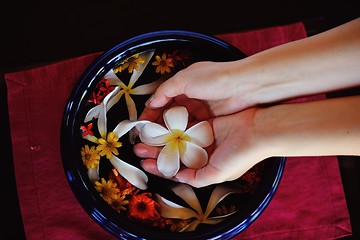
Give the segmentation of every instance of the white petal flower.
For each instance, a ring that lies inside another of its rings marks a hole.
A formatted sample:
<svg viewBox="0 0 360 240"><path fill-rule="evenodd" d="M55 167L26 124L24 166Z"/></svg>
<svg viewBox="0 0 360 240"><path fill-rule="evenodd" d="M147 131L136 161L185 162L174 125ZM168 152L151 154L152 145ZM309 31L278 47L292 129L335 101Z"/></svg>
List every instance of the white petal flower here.
<svg viewBox="0 0 360 240"><path fill-rule="evenodd" d="M239 188L233 188L228 186L224 184L217 185L214 189L210 197L204 214L199 201L192 187L186 184L179 184L172 188L173 192L184 200L191 208L184 207L168 200L158 194L156 195L158 204L160 205L160 213L163 217L168 218L182 219L183 220L194 218L195 219L182 229L179 231L183 232L194 231L200 223L209 224L216 224L220 222L229 216L235 213L236 211L231 212L227 214L210 217L209 216L214 209L224 198L230 194L235 193L240 193Z"/></svg>
<svg viewBox="0 0 360 240"><path fill-rule="evenodd" d="M109 153L110 155L108 158L110 162L117 170L121 176L122 176L133 185L138 188L144 190L147 188L148 177L143 171L128 163L115 156L114 153ZM107 135L112 134L117 138L120 138L131 130L136 126L140 128L149 121L134 121L124 120L117 125L112 132L108 133L102 133L100 139L92 135L88 135L84 137L86 139L90 141L95 143L100 144L100 142L108 141ZM99 168L92 170L88 170L88 175L91 180L94 181L99 179ZM99 121L99 131L101 131L100 128L105 128L100 126L106 126L106 118L100 116ZM110 145L109 146L113 143L110 142L105 143Z"/></svg>
<svg viewBox="0 0 360 240"><path fill-rule="evenodd" d="M139 54L139 58L145 59L143 64L139 64L139 70L134 69L127 86L122 80L118 78L113 69L108 72L104 77L106 79L110 82L111 85L115 85L116 87L111 93L107 95L102 103L92 108L87 114L84 121L86 122L91 120L94 118L100 118L100 115L105 112L105 115L110 108L120 100L123 95L125 95L125 99L128 111L129 116L129 120L133 121L137 120L137 111L135 103L131 96L132 95L144 95L153 93L159 84L164 81L164 78L162 77L155 81L150 83L135 87L134 86L142 74L149 62L154 53L154 50L150 50ZM134 143L135 138L134 131L129 132L131 142Z"/></svg>
<svg viewBox="0 0 360 240"><path fill-rule="evenodd" d="M208 158L208 154L204 148L210 146L214 140L213 132L210 124L206 121L202 121L187 129L188 121L188 112L186 108L182 106L177 106L167 110L163 116L166 128L156 123L145 123L141 129L139 135L141 141L146 144L152 146L164 146L159 155L157 161L158 170L164 175L168 177L176 175L180 168L180 160L186 167L199 169L206 165Z"/></svg>

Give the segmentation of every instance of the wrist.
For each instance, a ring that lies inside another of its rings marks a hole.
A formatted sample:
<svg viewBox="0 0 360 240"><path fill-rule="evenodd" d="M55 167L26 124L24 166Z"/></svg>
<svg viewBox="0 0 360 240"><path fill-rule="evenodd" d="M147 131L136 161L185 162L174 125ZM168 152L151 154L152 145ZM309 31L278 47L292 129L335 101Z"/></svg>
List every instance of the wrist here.
<svg viewBox="0 0 360 240"><path fill-rule="evenodd" d="M279 156L282 154L280 148L281 150L281 144L279 138L279 133L278 124L282 117L279 110L275 115L273 111L273 107L269 107L267 108L256 108L254 116L254 140L256 143L259 152L263 153L263 158L266 158L275 156Z"/></svg>

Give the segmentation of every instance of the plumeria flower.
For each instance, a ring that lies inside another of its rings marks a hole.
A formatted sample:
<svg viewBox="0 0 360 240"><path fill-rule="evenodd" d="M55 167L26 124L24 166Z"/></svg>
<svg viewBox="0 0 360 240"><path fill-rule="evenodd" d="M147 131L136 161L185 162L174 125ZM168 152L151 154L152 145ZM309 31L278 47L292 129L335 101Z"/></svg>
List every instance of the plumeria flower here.
<svg viewBox="0 0 360 240"><path fill-rule="evenodd" d="M140 130L139 136L141 141L146 144L152 146L164 146L160 152L157 161L157 165L158 169L164 176L169 177L176 175L180 168L180 160L186 167L199 169L208 163L208 154L204 148L209 146L213 143L214 139L212 128L208 121L203 121L200 122L187 129L188 125L188 112L186 108L182 106L176 106L165 111L163 117L166 127L166 128L159 124L151 122L145 123Z"/></svg>
<svg viewBox="0 0 360 240"><path fill-rule="evenodd" d="M225 198L230 194L234 193L238 193L242 192L237 188L233 188L228 186L229 185L221 184L216 186L210 196L205 212L203 212L201 205L192 187L186 184L177 184L172 189L173 192L184 200L192 208L188 208L177 204L157 194L157 201L160 206L160 215L166 218L179 219L185 220L192 219L185 227L180 230L180 232L185 232L194 231L200 223L207 224L216 224L222 221L229 216L235 213L236 210L226 214L222 215L217 215L212 217L208 217L213 211L216 206Z"/></svg>
<svg viewBox="0 0 360 240"><path fill-rule="evenodd" d="M115 73L114 70L111 70L103 77L111 83L109 84L116 86L113 92L117 89L116 94L109 94L108 102L106 108L107 112L112 106L118 102L123 95L125 95L125 99L129 115L129 120L133 121L137 120L137 111L135 103L131 96L132 95L144 95L153 93L159 84L164 80L162 77L155 81L150 83L135 87L134 86L146 67L154 53L154 50L141 53L139 57L145 61L141 64L139 64L138 68L134 68L128 84L127 86ZM90 109L86 116L84 120L86 122L91 120L94 118L99 118L99 114L103 111L105 103L103 101L102 103ZM131 132L130 140L134 144L134 139L133 132Z"/></svg>
<svg viewBox="0 0 360 240"><path fill-rule="evenodd" d="M129 164L117 157L119 153L117 149L122 146L122 143L118 141L121 137L127 133L137 125L139 126L147 122L137 121L133 122L128 120L121 121L111 132L107 132L107 122L106 109L108 102L111 99L108 96L112 94L111 92L103 101L104 107L99 114L98 123L98 128L100 135L99 139L93 135L88 134L82 137L99 145L95 148L99 151L100 156L106 156L106 157L116 169L121 176L122 176L133 185L141 189L146 189L147 185L148 177L144 172L130 164ZM88 174L89 178L94 181L99 179L99 163L96 169L88 168Z"/></svg>

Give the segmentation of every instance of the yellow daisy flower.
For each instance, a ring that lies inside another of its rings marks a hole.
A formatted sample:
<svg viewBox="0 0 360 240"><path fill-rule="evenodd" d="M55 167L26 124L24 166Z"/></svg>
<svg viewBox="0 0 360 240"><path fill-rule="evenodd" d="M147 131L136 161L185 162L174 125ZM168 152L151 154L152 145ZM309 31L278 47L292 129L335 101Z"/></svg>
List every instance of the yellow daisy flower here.
<svg viewBox="0 0 360 240"><path fill-rule="evenodd" d="M89 170L90 168L94 169L98 166L100 158L99 152L95 149L95 145L90 148L89 149L89 145L85 145L85 146L81 148L81 154L83 163Z"/></svg>
<svg viewBox="0 0 360 240"><path fill-rule="evenodd" d="M140 69L138 65L139 64L143 64L145 61L146 60L140 57L139 58L139 54L135 54L122 62L121 65L113 69L115 73L120 72L121 72L126 69L128 69L128 72L131 73L132 73L134 69L138 71Z"/></svg>
<svg viewBox="0 0 360 240"><path fill-rule="evenodd" d="M170 67L174 67L173 60L173 58L168 58L166 57L166 53L163 53L161 57L159 55L155 56L156 60L157 61L152 62L153 67L154 66L158 66L156 68L156 73L166 74L165 73L165 72L170 73L171 71Z"/></svg>
<svg viewBox="0 0 360 240"><path fill-rule="evenodd" d="M121 195L120 197L112 201L111 206L114 209L118 212L120 213L122 211L126 211L127 208L126 207L129 203L130 202L126 199L126 195Z"/></svg>
<svg viewBox="0 0 360 240"><path fill-rule="evenodd" d="M120 197L120 191L117 187L117 184L111 180L106 181L104 178L101 178L101 183L98 181L95 182L95 187L97 191L98 191L100 195L107 203L111 204L112 202Z"/></svg>
<svg viewBox="0 0 360 240"><path fill-rule="evenodd" d="M122 146L122 143L117 141L120 139L117 136L114 132L109 132L107 136L107 140L100 138L98 140L99 145L95 149L99 151L100 156L106 156L109 160L112 156L112 154L117 155L119 154L118 150L116 149Z"/></svg>

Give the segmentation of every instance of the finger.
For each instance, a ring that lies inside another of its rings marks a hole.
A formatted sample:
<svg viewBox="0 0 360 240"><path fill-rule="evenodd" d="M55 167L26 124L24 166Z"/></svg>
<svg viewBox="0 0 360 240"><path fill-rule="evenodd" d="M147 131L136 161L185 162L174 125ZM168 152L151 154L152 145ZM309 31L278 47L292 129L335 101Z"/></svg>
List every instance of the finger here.
<svg viewBox="0 0 360 240"><path fill-rule="evenodd" d="M184 94L185 83L182 81L180 81L175 78L176 74L171 78L170 78L161 84L159 86L156 90L155 92L146 103L147 106L151 108L157 108L162 107L169 103L170 100L174 97L179 95Z"/></svg>
<svg viewBox="0 0 360 240"><path fill-rule="evenodd" d="M195 169L186 168L181 170L177 173L175 177L175 181L186 183L193 186L194 187L198 188L208 186L216 183L220 183L224 181L224 180L218 170L214 168L209 164L202 168L197 170Z"/></svg>
<svg viewBox="0 0 360 240"><path fill-rule="evenodd" d="M157 167L157 163L155 159L146 159L142 161L141 162L141 167L148 172L152 174L160 176L161 175L162 175L159 171Z"/></svg>
<svg viewBox="0 0 360 240"><path fill-rule="evenodd" d="M156 159L158 156L161 149L160 147L155 147L147 145L143 143L139 143L135 145L134 144L133 150L136 155L141 158L152 158Z"/></svg>
<svg viewBox="0 0 360 240"><path fill-rule="evenodd" d="M151 174L167 179L174 180L173 177L167 177L162 174L158 169L157 165L157 161L154 159L143 159L145 160L141 161L141 166L143 169Z"/></svg>

